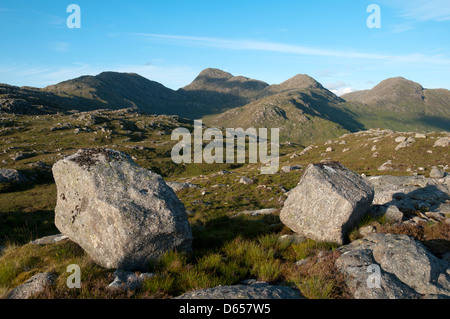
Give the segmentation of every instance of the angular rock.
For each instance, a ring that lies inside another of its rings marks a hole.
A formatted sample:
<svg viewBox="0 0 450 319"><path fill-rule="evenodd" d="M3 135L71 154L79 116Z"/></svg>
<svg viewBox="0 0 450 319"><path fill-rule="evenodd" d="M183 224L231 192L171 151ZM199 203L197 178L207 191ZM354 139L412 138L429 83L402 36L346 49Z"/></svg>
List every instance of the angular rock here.
<svg viewBox="0 0 450 319"><path fill-rule="evenodd" d="M444 170L434 167L433 167L430 172L430 177L433 178L442 178L446 175L445 174Z"/></svg>
<svg viewBox="0 0 450 319"><path fill-rule="evenodd" d="M136 273L122 270L119 269L114 272L114 277L115 275L114 281L110 284L108 286L109 289L132 290L138 289L141 285L143 280L150 278L156 275L153 273L144 273L137 275Z"/></svg>
<svg viewBox="0 0 450 319"><path fill-rule="evenodd" d="M177 192L181 190L190 188L193 189L197 189L200 187L196 185L191 183L172 182L169 181L165 183L170 187L176 192Z"/></svg>
<svg viewBox="0 0 450 319"><path fill-rule="evenodd" d="M404 214L399 210L397 206L393 205L372 205L370 209L369 210L369 214L374 217L376 218L384 216L387 221L397 222L401 222L404 216Z"/></svg>
<svg viewBox="0 0 450 319"><path fill-rule="evenodd" d="M292 244L299 244L305 241L306 240L304 237L298 236L300 235L293 233L295 234L288 234L282 235L278 238L278 242L281 242L286 241Z"/></svg>
<svg viewBox="0 0 450 319"><path fill-rule="evenodd" d="M366 225L368 226L361 227L359 230L359 234L364 237L376 232L376 227L372 225Z"/></svg>
<svg viewBox="0 0 450 319"><path fill-rule="evenodd" d="M46 288L51 286L55 284L55 278L53 274L48 272L46 273L40 273L32 277L27 281L23 284L15 288L7 295L7 299L28 299L39 293L43 292Z"/></svg>
<svg viewBox="0 0 450 319"><path fill-rule="evenodd" d="M321 241L328 241L343 244L346 239L347 232L355 226L367 211L374 197L374 188L359 175L349 170L339 163L335 162L310 164L306 169L297 186L291 190L280 214L281 221L292 230L302 236Z"/></svg>
<svg viewBox="0 0 450 319"><path fill-rule="evenodd" d="M247 185L253 184L255 182L251 179L246 177L242 177L239 181L239 183Z"/></svg>
<svg viewBox="0 0 450 319"><path fill-rule="evenodd" d="M290 287L273 285L265 283L260 283L256 284L244 285L221 286L188 292L175 298L177 299L304 299L304 298L299 291Z"/></svg>
<svg viewBox="0 0 450 319"><path fill-rule="evenodd" d="M450 146L450 137L446 136L448 137L442 137L435 141L434 146L435 147L446 147Z"/></svg>
<svg viewBox="0 0 450 319"><path fill-rule="evenodd" d="M343 251L342 255L337 259L335 264L338 270L346 275L346 284L355 299L415 299L420 297L419 294L395 277L380 268L380 275L379 286L371 285L370 276L374 272L370 272L372 267L380 266L375 261L371 250L362 247L352 249L347 251Z"/></svg>
<svg viewBox="0 0 450 319"><path fill-rule="evenodd" d="M441 295L450 296L450 264L438 258L429 252L423 244L406 235L385 234L377 233L369 235L361 240L357 240L348 245L343 246L338 249L343 254L336 260L336 265L341 271L349 276L349 286L353 288L354 297L367 298L414 298L420 295ZM366 284L368 276L366 267L371 264L378 265L381 270L382 277L380 282L382 289L377 292L375 288L369 288Z"/></svg>
<svg viewBox="0 0 450 319"><path fill-rule="evenodd" d="M240 212L232 216L234 217L241 216L241 215L254 216L269 215L274 213L279 209L275 208L265 208L267 209L254 210L250 211L248 210Z"/></svg>
<svg viewBox="0 0 450 319"><path fill-rule="evenodd" d="M378 171L380 171L393 170L392 166L391 166L393 161L389 160L388 161L384 163L380 166L378 167Z"/></svg>
<svg viewBox="0 0 450 319"><path fill-rule="evenodd" d="M402 148L408 147L409 146L408 142L404 141L397 145L395 149L396 151Z"/></svg>
<svg viewBox="0 0 450 319"><path fill-rule="evenodd" d="M0 184L6 183L19 184L23 184L28 182L28 179L21 173L17 170L15 169L0 169Z"/></svg>
<svg viewBox="0 0 450 319"><path fill-rule="evenodd" d="M68 239L69 237L65 235L61 234L55 234L57 235L52 235L43 237L30 242L30 244L39 245L43 245L52 244Z"/></svg>
<svg viewBox="0 0 450 319"><path fill-rule="evenodd" d="M291 172L291 166L283 166L281 169L282 172L287 173Z"/></svg>
<svg viewBox="0 0 450 319"><path fill-rule="evenodd" d="M374 186L375 192L375 197L373 201L373 205L394 205L402 211L410 211L417 210L422 205L426 205L430 208L430 203L435 206L438 206L450 199L450 190L446 183L448 176L443 179L426 178L423 176L374 176L366 178Z"/></svg>
<svg viewBox="0 0 450 319"><path fill-rule="evenodd" d="M81 246L94 261L106 268L118 268L126 270L138 270L145 269L148 259L157 259L167 251L175 249L185 251L191 251L192 237L191 230L184 207L173 191L164 181L161 176L139 166L125 153L107 149L83 149L71 156L57 162L52 169L57 188L57 204L55 210L55 224L62 233Z"/></svg>

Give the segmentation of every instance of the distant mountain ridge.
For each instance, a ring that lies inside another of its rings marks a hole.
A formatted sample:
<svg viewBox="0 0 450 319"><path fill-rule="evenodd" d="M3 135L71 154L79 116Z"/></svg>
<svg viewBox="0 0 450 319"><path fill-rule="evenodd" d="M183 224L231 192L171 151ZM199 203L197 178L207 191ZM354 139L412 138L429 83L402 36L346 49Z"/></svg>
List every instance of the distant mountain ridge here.
<svg viewBox="0 0 450 319"><path fill-rule="evenodd" d="M402 77L397 77L384 80L370 90L359 91L345 94L340 97L347 101L342 105L347 111L351 112L367 127L382 126L396 130L412 130L419 131L442 130L450 130L450 91L445 89L425 89L418 83L406 79Z"/></svg>
<svg viewBox="0 0 450 319"><path fill-rule="evenodd" d="M190 119L203 118L206 124L217 126L240 127L279 127L283 139L294 142L303 143L335 137L344 133L373 128L388 128L396 130L433 131L450 129L450 91L443 89L425 89L418 83L399 77L384 80L370 90L366 90L349 93L338 97L307 74L298 74L279 84L271 84L242 76L235 76L219 69L209 68L204 70L189 84L177 91L133 73L103 72L95 76L83 76L43 88L17 87L0 83L0 112L23 114L40 114L73 111L72 112L100 109L112 109L133 108L145 113L175 115Z"/></svg>

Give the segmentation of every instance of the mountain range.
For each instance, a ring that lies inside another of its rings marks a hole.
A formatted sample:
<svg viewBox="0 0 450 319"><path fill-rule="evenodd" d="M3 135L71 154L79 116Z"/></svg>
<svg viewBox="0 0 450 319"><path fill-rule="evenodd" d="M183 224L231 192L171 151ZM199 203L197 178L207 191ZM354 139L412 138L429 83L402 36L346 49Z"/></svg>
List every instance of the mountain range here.
<svg viewBox="0 0 450 319"><path fill-rule="evenodd" d="M237 128L260 127L279 127L281 140L303 144L333 138L349 132L372 128L387 128L399 131L435 131L450 130L450 91L445 89L425 89L418 83L399 77L384 80L370 90L352 92L338 97L310 76L299 74L280 84L269 85L265 82L241 76L236 76L218 69L209 68L204 70L188 85L177 90L172 90L157 82L149 80L137 74L131 73L103 72L95 76L83 76L43 88L22 87L0 84L0 112L23 114L50 114L58 112L73 112L100 109L115 109L132 108L145 113L176 115L190 119L203 118L205 123L212 126Z"/></svg>

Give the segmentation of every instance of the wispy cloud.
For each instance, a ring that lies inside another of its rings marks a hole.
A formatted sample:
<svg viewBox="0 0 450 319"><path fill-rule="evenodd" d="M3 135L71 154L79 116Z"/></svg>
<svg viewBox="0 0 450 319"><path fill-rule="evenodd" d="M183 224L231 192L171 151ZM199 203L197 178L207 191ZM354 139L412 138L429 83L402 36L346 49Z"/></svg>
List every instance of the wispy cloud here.
<svg viewBox="0 0 450 319"><path fill-rule="evenodd" d="M333 58L356 59L382 61L390 63L422 63L445 64L450 64L450 58L440 55L429 56L421 53L413 53L401 55L391 54L381 54L348 50L336 50L296 45L262 41L235 39L228 39L205 37L145 33L132 33L128 35L143 37L149 39L162 39L172 41L179 45L190 45L237 50L263 51L283 53L289 53L302 55L328 57Z"/></svg>
<svg viewBox="0 0 450 319"><path fill-rule="evenodd" d="M339 96L343 95L344 94L352 92L356 90L347 83L341 81L337 81L337 82L328 83L324 85L325 87L335 94Z"/></svg>
<svg viewBox="0 0 450 319"><path fill-rule="evenodd" d="M390 27L392 33L401 33L412 30L415 28L410 24L395 24L397 25L392 25L391 28Z"/></svg>
<svg viewBox="0 0 450 319"><path fill-rule="evenodd" d="M428 21L442 22L450 20L450 1L446 0L398 0L394 1L390 0L376 0L380 5L393 8L397 11L397 17L407 21L409 24L414 23L412 24Z"/></svg>
<svg viewBox="0 0 450 319"><path fill-rule="evenodd" d="M450 21L450 2L447 0L410 0L405 3L405 7L402 11L402 16L413 19L419 21Z"/></svg>
<svg viewBox="0 0 450 319"><path fill-rule="evenodd" d="M178 35L157 34L145 33L133 33L129 35L145 37L164 39L210 47L239 50L269 51L271 52L290 53L304 55L309 55L333 57L375 59L385 59L391 56L371 53L366 53L354 51L345 51L333 50L303 46L271 42L250 40L213 38L209 37L201 37Z"/></svg>
<svg viewBox="0 0 450 319"><path fill-rule="evenodd" d="M50 48L55 51L60 53L69 52L69 43L65 42L55 42L50 44Z"/></svg>
<svg viewBox="0 0 450 319"><path fill-rule="evenodd" d="M5 8L1 8L0 6L0 12L9 12L18 11L14 9Z"/></svg>

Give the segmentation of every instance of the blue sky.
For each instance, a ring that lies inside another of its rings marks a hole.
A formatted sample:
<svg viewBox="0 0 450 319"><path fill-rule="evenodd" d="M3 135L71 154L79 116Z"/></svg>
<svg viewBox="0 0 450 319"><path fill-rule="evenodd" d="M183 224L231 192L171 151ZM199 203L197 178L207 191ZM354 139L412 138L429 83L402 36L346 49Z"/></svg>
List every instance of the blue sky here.
<svg viewBox="0 0 450 319"><path fill-rule="evenodd" d="M299 73L310 75L327 87L339 94L350 91L370 88L386 78L400 76L413 80L428 88L450 88L450 0L389 0L263 1L213 1L153 1L33 0L0 0L0 82L20 86L24 85L42 87L86 74L95 75L103 71L134 72L176 90L190 83L200 71L208 67L220 68L231 73L265 81L271 84L280 83ZM70 14L65 11L72 2L81 8L81 28L68 29L66 21ZM369 4L378 4L381 11L381 28L368 29L366 21L370 14L366 10Z"/></svg>

